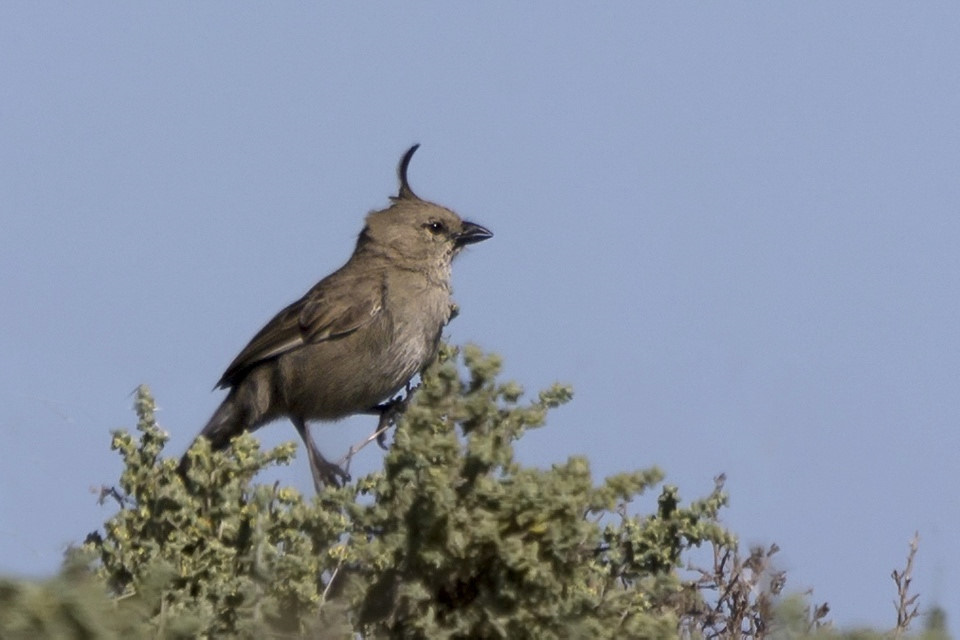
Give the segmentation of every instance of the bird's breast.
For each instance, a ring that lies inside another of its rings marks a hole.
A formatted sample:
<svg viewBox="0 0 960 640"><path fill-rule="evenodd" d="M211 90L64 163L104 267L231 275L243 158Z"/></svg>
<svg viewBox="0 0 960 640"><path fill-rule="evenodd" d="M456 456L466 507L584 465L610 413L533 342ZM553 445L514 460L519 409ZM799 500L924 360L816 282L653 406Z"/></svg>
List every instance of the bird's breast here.
<svg viewBox="0 0 960 640"><path fill-rule="evenodd" d="M278 374L288 382L285 386L286 404L291 412L309 419L331 420L368 409L397 393L415 375L435 357L443 327L449 315L449 291L434 287L409 287L398 292L387 290L381 311L368 323L346 335L308 345L280 357Z"/></svg>

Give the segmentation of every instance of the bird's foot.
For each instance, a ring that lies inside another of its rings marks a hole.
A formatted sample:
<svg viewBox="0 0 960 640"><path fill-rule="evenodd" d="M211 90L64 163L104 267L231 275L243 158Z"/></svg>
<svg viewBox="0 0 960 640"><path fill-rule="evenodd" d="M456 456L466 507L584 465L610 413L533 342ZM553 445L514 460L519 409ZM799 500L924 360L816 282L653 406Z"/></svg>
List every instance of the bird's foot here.
<svg viewBox="0 0 960 640"><path fill-rule="evenodd" d="M320 493L324 486L342 487L346 483L350 481L351 477L348 472L335 463L328 461L321 453L313 440L307 424L304 420L297 418L291 419L305 445L316 491Z"/></svg>
<svg viewBox="0 0 960 640"><path fill-rule="evenodd" d="M386 435L388 430L395 422L398 416L406 409L408 396L403 398L398 397L379 405L375 408L379 414L379 418L376 433L376 440L378 445L385 450L388 448L386 444Z"/></svg>
<svg viewBox="0 0 960 640"><path fill-rule="evenodd" d="M316 456L311 456L311 470L316 491L319 493L324 486L332 486L338 488L343 486L351 480L350 474L337 464L329 461L318 455Z"/></svg>
<svg viewBox="0 0 960 640"><path fill-rule="evenodd" d="M386 439L386 434L390 427L394 425L398 417L405 412L413 394L419 386L413 387L408 383L405 388L405 394L392 399L373 408L372 412L379 414L379 419L376 431L377 437L376 436L377 443L382 449L387 450Z"/></svg>

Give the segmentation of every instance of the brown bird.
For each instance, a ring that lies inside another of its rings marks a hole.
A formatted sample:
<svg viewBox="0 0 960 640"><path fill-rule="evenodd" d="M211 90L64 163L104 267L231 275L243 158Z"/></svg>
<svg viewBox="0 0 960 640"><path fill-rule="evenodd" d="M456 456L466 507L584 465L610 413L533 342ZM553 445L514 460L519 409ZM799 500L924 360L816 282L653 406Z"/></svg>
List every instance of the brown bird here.
<svg viewBox="0 0 960 640"><path fill-rule="evenodd" d="M399 191L388 208L369 213L351 258L339 269L319 282L298 300L281 311L256 334L225 371L216 386L230 391L198 436L207 438L215 450L227 447L232 437L283 417L290 419L305 443L316 488L350 479L340 467L324 458L313 441L306 423L311 420L333 421L362 412L389 415L393 404L379 404L393 396L436 357L442 330L455 308L451 298L451 262L464 246L491 238L493 234L483 226L463 220L451 210L417 197L408 184L407 169L418 144L405 153L398 166ZM180 464L184 474L189 463L186 453Z"/></svg>

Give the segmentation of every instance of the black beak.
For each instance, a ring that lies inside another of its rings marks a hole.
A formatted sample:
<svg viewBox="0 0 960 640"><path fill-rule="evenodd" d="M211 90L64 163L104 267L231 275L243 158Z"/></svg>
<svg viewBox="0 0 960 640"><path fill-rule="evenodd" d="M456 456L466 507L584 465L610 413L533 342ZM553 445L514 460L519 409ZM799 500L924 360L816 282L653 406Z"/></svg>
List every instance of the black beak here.
<svg viewBox="0 0 960 640"><path fill-rule="evenodd" d="M494 234L483 226L467 221L462 222L462 230L456 235L455 242L458 247L483 241L492 237Z"/></svg>

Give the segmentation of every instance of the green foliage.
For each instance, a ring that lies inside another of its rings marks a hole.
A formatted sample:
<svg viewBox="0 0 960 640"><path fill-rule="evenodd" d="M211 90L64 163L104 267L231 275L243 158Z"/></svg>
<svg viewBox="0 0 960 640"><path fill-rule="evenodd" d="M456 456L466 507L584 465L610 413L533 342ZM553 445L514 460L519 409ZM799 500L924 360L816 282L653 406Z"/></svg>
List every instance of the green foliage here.
<svg viewBox="0 0 960 640"><path fill-rule="evenodd" d="M468 347L463 356L470 375L463 381L451 359L431 369L399 427L383 472L368 479L373 505L351 507L352 528L348 553L351 608L359 604L359 624L372 635L398 637L470 637L537 638L670 637L676 634L676 619L659 607L665 596L681 588L671 573L685 547L725 535L715 524L702 523L700 514L722 505L721 494L690 509L678 508L674 489L665 488L658 514L647 518L617 516L618 524L600 524L619 506L653 487L663 476L657 469L616 476L595 488L585 459L574 457L547 470L520 467L513 458L512 442L527 429L542 426L548 410L568 400L571 392L560 385L541 393L537 401L525 406L518 405L521 390L515 384L496 384L499 360Z"/></svg>
<svg viewBox="0 0 960 640"><path fill-rule="evenodd" d="M193 448L186 484L177 472L177 460L161 456L167 435L155 425L153 400L142 386L137 397L139 441L124 431L114 433L112 446L123 456L125 467L120 479L119 512L105 524L105 533L84 545L99 555L98 573L107 580L120 604L132 603L147 614L143 620L143 635L176 638L285 635L297 636L322 620L317 616L322 574L336 565L331 552L349 526L343 510L355 498L352 490L329 491L311 505L295 489L251 483L257 471L271 464L290 462L296 446L290 442L268 453L260 452L258 443L249 433L236 438L230 452L212 452L203 440Z"/></svg>
<svg viewBox="0 0 960 640"><path fill-rule="evenodd" d="M141 386L136 403L139 437L118 430L111 443L125 461L118 488L104 491L118 501L119 511L69 557L63 575L46 584L0 582L0 637L313 638L591 638L762 637L769 631L794 639L816 630L826 609L815 615L803 600L784 600L779 621L773 611L783 580L765 564L775 550L740 561L735 538L719 525L716 514L727 503L721 480L707 497L684 506L675 487L660 486L654 514L631 514L627 504L661 484L664 475L657 468L615 475L595 484L586 460L576 456L543 470L517 464L512 445L527 430L543 426L548 411L571 399L571 390L558 384L525 404L518 384L497 382L500 360L468 346L461 355L447 347L422 377L422 384L400 421L383 470L308 499L292 488L255 484L256 473L268 465L289 463L295 452L291 443L263 453L252 435L238 437L228 452L212 452L204 441L192 447L186 480L177 473L177 460L163 456L167 435L157 426L151 394ZM706 544L722 562L691 580L684 552Z"/></svg>
<svg viewBox="0 0 960 640"><path fill-rule="evenodd" d="M79 566L70 566L55 578L42 582L33 582L0 578L0 638L15 640L24 639L67 638L94 638L101 639L131 637L137 627L135 617L118 614L116 604L108 598L102 581Z"/></svg>

